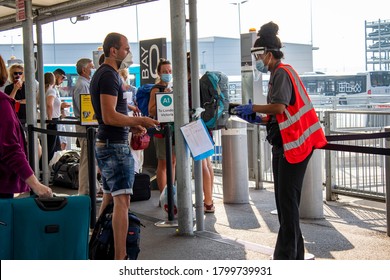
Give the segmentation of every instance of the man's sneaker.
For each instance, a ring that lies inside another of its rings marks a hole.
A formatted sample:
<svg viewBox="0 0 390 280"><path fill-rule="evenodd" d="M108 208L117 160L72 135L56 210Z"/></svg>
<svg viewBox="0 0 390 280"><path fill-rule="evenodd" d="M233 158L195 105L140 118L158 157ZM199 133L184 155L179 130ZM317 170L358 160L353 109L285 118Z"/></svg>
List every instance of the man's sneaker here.
<svg viewBox="0 0 390 280"><path fill-rule="evenodd" d="M210 205L206 205L204 202L204 212L207 213L213 213L215 212L215 208L213 203Z"/></svg>

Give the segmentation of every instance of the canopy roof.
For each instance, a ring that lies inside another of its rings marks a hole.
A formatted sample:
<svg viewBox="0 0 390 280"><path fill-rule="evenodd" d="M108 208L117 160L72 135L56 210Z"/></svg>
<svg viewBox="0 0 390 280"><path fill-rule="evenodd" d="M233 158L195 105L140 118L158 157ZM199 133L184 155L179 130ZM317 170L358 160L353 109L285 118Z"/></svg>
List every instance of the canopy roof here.
<svg viewBox="0 0 390 280"><path fill-rule="evenodd" d="M75 0L71 1L67 0L32 0L33 14L34 22L39 21L43 24L54 21L72 17L106 11L129 6L156 1L158 0L113 0L109 1L105 0ZM9 29L21 27L22 25L22 21L16 21L16 5L17 1L13 0L0 0L0 31L10 30Z"/></svg>

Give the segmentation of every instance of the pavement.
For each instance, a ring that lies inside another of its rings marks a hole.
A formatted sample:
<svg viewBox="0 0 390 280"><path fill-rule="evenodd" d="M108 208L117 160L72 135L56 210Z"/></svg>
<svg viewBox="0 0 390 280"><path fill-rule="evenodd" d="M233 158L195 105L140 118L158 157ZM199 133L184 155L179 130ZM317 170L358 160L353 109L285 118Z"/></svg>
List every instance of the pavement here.
<svg viewBox="0 0 390 280"><path fill-rule="evenodd" d="M167 214L159 206L159 194L158 190L152 190L152 196L150 200L131 203L131 210L137 214L145 226L141 231L141 251L138 259L143 260L269 260L274 248L279 227L277 217L274 213L276 208L274 199L273 184L265 182L263 190L254 189L254 182L249 181L249 204L227 204L223 202L223 191L222 178L216 175L213 197L216 210L214 214L208 213L204 215L205 231L197 231L195 225L193 236L184 236L176 233L177 226L155 226L167 222ZM358 198L339 196L339 200L332 202L323 201L323 208L324 218L318 219L301 219L301 227L304 237L307 259L314 258L318 260L390 260L390 238L387 234L386 207L385 203L376 202ZM74 191L54 187L54 192L61 193L73 194Z"/></svg>

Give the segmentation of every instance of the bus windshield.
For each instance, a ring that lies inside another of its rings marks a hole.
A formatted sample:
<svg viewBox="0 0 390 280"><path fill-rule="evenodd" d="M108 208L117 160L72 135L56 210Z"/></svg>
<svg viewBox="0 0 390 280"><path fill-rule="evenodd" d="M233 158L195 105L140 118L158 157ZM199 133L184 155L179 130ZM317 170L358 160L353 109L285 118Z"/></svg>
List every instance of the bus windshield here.
<svg viewBox="0 0 390 280"><path fill-rule="evenodd" d="M370 78L372 87L389 87L390 85L390 72L388 71L376 71L374 72L370 72Z"/></svg>

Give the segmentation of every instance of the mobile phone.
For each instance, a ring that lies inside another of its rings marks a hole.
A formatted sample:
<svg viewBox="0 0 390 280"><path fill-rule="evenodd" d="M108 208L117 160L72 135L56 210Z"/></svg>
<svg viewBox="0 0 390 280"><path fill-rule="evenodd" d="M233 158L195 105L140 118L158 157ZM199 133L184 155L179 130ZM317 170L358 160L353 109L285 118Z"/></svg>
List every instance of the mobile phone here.
<svg viewBox="0 0 390 280"><path fill-rule="evenodd" d="M228 111L229 115L237 115L237 112L235 110L236 107L240 105L241 104L233 103L229 103L229 106Z"/></svg>

